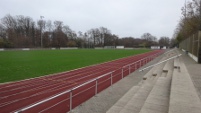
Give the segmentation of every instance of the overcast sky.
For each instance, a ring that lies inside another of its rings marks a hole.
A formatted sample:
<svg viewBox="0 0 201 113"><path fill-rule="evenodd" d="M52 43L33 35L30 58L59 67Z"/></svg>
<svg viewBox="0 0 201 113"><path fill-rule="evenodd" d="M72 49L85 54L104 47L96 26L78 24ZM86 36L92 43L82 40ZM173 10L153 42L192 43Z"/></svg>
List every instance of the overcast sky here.
<svg viewBox="0 0 201 113"><path fill-rule="evenodd" d="M121 37L131 36L136 38L141 37L142 34L148 32L160 39L161 36L167 36L171 38L176 27L180 19L181 15L181 7L184 6L185 0L0 0L0 18L2 18L6 15L9 14L13 16L20 15L28 16L34 19L35 21L40 19L40 16L44 16L44 20L59 20L64 22L64 24L70 26L71 29L77 32L80 31L84 32L92 28L97 28L102 26L107 28L111 30L113 34L115 34Z"/></svg>

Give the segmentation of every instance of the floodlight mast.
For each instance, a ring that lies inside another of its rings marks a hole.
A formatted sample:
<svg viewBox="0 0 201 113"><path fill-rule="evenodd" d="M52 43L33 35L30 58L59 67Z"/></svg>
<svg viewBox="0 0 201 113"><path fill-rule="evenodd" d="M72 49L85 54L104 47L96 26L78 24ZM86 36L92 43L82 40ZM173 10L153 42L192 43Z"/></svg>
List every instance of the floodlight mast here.
<svg viewBox="0 0 201 113"><path fill-rule="evenodd" d="M43 20L44 16L40 16L41 20L41 49L43 46L42 35L42 31L43 27L42 29L43 25Z"/></svg>

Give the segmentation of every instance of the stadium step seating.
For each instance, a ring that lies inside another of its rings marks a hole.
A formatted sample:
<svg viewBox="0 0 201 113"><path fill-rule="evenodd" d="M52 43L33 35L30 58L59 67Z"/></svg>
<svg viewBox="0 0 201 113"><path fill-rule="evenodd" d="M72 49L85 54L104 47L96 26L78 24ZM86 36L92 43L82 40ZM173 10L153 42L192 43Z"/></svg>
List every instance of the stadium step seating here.
<svg viewBox="0 0 201 113"><path fill-rule="evenodd" d="M134 113L139 113L139 112L141 108L144 104L145 101L153 87L155 83L159 76L152 76L153 70L156 70L154 69L160 70L155 73L158 75L160 75L162 73L162 69L164 65L165 64L162 64L158 65L153 68L145 75L146 79L142 78L145 79L139 83L137 87L139 89L134 93L130 92L130 91L128 92L117 102L106 112L109 113L129 113L135 111ZM127 95L132 95L131 98L124 100L127 102L122 103L122 101L126 96ZM135 85L132 89L136 87ZM129 93L131 94L128 94Z"/></svg>
<svg viewBox="0 0 201 113"><path fill-rule="evenodd" d="M148 72L153 74L146 74L143 76L143 80L150 79L154 79L155 77L156 75L157 77L157 74L161 73L161 70L164 66L164 64L159 64L161 65L155 66ZM159 61L162 61L166 59L166 57L164 57Z"/></svg>
<svg viewBox="0 0 201 113"><path fill-rule="evenodd" d="M120 112L123 108L128 102L132 97L138 90L140 86L136 86L132 87L122 98L121 97L119 101L118 99L118 102L113 105L108 112L107 110L107 113L116 113Z"/></svg>
<svg viewBox="0 0 201 113"><path fill-rule="evenodd" d="M174 61L174 68L180 68L179 58L175 58Z"/></svg>
<svg viewBox="0 0 201 113"><path fill-rule="evenodd" d="M162 76L157 79L156 83L153 88L146 100L140 112L141 113L167 113L169 105L169 101L170 87L172 74L173 72L171 71L173 66L173 60L169 60L165 65L163 69L163 73L160 75Z"/></svg>
<svg viewBox="0 0 201 113"><path fill-rule="evenodd" d="M201 113L201 102L196 91L189 74L181 58L176 58L171 60L170 60L165 63L160 64L154 67L145 75L143 79L138 85L131 88L132 91L127 92L120 100L115 103L115 105L108 110L107 113ZM162 60L166 59L175 55L177 55L178 52L175 50L172 51L166 54Z"/></svg>

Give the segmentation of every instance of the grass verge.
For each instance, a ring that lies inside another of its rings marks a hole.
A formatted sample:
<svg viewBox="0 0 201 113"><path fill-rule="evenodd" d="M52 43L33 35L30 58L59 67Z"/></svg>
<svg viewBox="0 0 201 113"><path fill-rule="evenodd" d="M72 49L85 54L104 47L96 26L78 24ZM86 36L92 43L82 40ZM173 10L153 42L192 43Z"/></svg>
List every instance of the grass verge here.
<svg viewBox="0 0 201 113"><path fill-rule="evenodd" d="M104 62L109 61L120 58L147 52L152 50L143 49L135 50L108 50L82 49L78 49L76 50L43 50L21 51L1 51L0 54L0 83L12 81L22 80L24 79L36 77L45 75L50 74L66 71L87 66Z"/></svg>

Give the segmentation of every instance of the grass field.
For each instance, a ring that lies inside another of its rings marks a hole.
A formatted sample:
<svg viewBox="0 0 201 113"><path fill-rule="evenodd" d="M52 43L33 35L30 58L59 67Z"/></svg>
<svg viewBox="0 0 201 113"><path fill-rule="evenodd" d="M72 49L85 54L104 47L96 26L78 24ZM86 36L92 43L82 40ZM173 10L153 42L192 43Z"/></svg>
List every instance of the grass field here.
<svg viewBox="0 0 201 113"><path fill-rule="evenodd" d="M19 80L36 77L45 75L55 73L66 71L87 66L104 62L120 58L138 54L150 51L151 50L141 50L143 49L135 50L99 50L87 49L79 49L75 50L43 50L21 51L1 51L0 54L0 83Z"/></svg>

